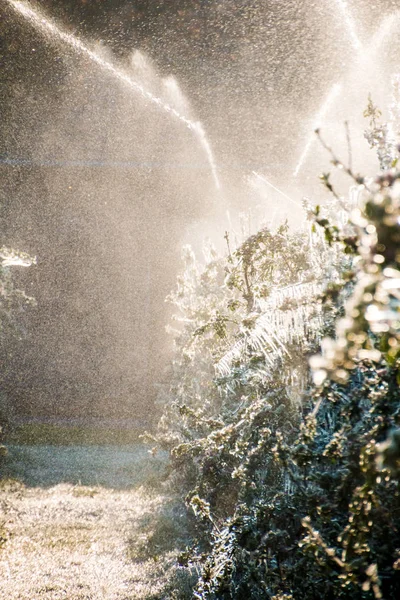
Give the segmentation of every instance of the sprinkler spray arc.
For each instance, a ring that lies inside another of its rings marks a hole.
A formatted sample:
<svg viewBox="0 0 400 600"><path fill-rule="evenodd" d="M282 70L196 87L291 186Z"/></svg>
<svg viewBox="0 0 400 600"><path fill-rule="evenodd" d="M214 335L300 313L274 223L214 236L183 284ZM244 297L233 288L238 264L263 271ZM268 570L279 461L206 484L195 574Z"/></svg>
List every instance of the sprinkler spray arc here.
<svg viewBox="0 0 400 600"><path fill-rule="evenodd" d="M293 177L297 177L306 160L315 139L314 131L321 126L330 108L342 90L342 84L336 83L331 88L325 100L318 111L313 123L312 131L307 140L306 144L293 173ZM336 0L339 10L340 10L349 35L350 41L354 49L358 56L361 56L363 52L363 46L357 33L354 20L349 12L346 0Z"/></svg>
<svg viewBox="0 0 400 600"><path fill-rule="evenodd" d="M359 68L364 68L375 54L376 55L385 41L398 23L400 18L400 11L397 11L383 19L368 45L361 42L357 32L354 20L349 12L346 0L336 0L341 12L349 35L350 41L356 53L356 60ZM297 177L306 160L312 145L315 139L314 130L321 126L330 108L343 88L343 83L338 83L333 85L326 99L317 114L314 121L312 131L307 140L306 144L293 173L293 177Z"/></svg>
<svg viewBox="0 0 400 600"><path fill-rule="evenodd" d="M101 68L142 96L147 101L157 106L168 114L182 122L189 130L193 131L197 138L207 157L216 188L219 190L221 187L218 176L216 162L211 147L201 123L189 119L164 101L147 90L130 76L122 70L118 68L85 45L80 39L75 36L64 31L57 25L24 2L17 0L6 0L11 7L19 14L29 21L35 28L41 31L44 35L49 34L55 38L64 42L77 52L82 54Z"/></svg>

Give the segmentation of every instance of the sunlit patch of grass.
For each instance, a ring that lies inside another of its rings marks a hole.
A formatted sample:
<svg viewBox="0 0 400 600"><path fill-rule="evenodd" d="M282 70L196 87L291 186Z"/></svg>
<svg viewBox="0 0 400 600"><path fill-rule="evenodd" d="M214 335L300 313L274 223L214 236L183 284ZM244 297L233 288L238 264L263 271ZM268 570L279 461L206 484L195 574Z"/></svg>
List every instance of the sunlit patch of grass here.
<svg viewBox="0 0 400 600"><path fill-rule="evenodd" d="M9 569L9 579L0 583L0 598L6 597L12 600L98 600L189 600L197 574L195 570L178 566L178 556L189 542L185 508L180 500L165 494L164 477L166 458L162 455L153 458L142 445L118 449L103 447L63 447L38 446L9 446L9 459L35 473L35 486L24 485L11 478L0 482L0 507L3 513L5 546L0 551L0 569ZM119 472L118 477L137 483L127 488L104 487L93 482L87 485L80 482L80 478L88 469L100 475L103 468ZM48 469L53 470L61 465L80 469L78 483L67 482L61 479L58 485L42 485L48 478ZM152 481L148 484L147 475L151 475ZM0 546L3 533L0 528Z"/></svg>
<svg viewBox="0 0 400 600"><path fill-rule="evenodd" d="M0 499L10 536L8 542L0 552L0 570L9 569L9 580L0 581L0 597L12 600L98 600L189 600L195 572L177 566L177 555L187 541L181 504L174 500L146 487L138 487L132 490L117 490L91 486L61 484L47 489L18 486L11 482L0 493Z"/></svg>
<svg viewBox="0 0 400 600"><path fill-rule="evenodd" d="M10 535L5 522L0 522L0 552L2 548L5 545L9 539Z"/></svg>
<svg viewBox="0 0 400 600"><path fill-rule="evenodd" d="M79 497L90 497L92 498L100 492L101 491L97 488L82 486L74 486L72 493L73 496L78 498Z"/></svg>
<svg viewBox="0 0 400 600"><path fill-rule="evenodd" d="M0 480L0 491L5 492L14 493L22 491L25 487L23 483L17 479L6 477L1 479Z"/></svg>
<svg viewBox="0 0 400 600"><path fill-rule="evenodd" d="M61 590L61 586L52 584L49 584L36 588L36 592L40 598L42 594L46 594L52 592L57 592Z"/></svg>
<svg viewBox="0 0 400 600"><path fill-rule="evenodd" d="M79 548L80 551L89 550L92 542L91 535L93 531L93 526L77 523L71 524L56 524L45 527L42 531L42 545L53 550L64 550L73 551Z"/></svg>

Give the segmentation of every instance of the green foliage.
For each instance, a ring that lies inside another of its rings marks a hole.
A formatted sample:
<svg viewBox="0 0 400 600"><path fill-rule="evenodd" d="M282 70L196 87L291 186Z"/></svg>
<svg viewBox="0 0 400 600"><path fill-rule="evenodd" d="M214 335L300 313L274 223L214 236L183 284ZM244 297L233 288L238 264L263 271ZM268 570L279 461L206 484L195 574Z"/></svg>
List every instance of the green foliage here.
<svg viewBox="0 0 400 600"><path fill-rule="evenodd" d="M354 207L351 213L351 224L355 233L353 249L357 257L354 270L351 277L354 282L354 289L345 306L344 318L338 321L336 328L336 341L325 344L324 359L318 362L320 369L316 376L318 382L331 372L337 380L347 380L348 371L353 368L358 360L369 359L379 362L382 357L386 363L397 369L400 349L399 308L400 254L398 249L400 242L400 171L389 170L380 174L360 190L363 196L363 208ZM348 240L338 235L335 241L341 242L348 249ZM323 223L328 240L332 239L331 229Z"/></svg>
<svg viewBox="0 0 400 600"><path fill-rule="evenodd" d="M285 225L275 232L263 229L232 251L227 234L228 257L212 259L201 272L192 254L186 249L186 270L172 299L181 314L182 326L176 333L176 355L157 442L170 450L172 465L171 480L184 497L195 528L190 550L182 554L182 563L201 566L201 574L193 592L197 599L344 600L392 599L400 596L400 497L399 308L400 174L394 160L387 162L383 157L394 152L386 137L388 129L378 123L378 113L371 101L367 110L371 120L370 143L375 148L379 139L379 157L385 170L372 180L355 175L350 166L343 168L355 183L347 201L337 194L329 173L322 180L334 197L321 208L306 206L311 228L303 233L290 233ZM342 166L330 149L333 165Z"/></svg>

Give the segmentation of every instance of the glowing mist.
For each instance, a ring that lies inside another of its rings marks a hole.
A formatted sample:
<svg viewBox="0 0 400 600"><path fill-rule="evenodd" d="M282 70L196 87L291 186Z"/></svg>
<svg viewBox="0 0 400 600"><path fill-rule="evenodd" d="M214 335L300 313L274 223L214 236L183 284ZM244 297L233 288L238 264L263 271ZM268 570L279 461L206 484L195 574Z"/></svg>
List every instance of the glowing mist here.
<svg viewBox="0 0 400 600"><path fill-rule="evenodd" d="M92 50L89 49L83 42L73 35L63 31L60 27L20 0L7 0L10 6L44 34L50 34L52 37L62 41L79 53L84 55L101 68L142 96L147 101L157 106L168 114L182 122L186 127L194 132L207 157L216 187L220 190L220 185L214 156L201 123L190 120L160 98L154 95L146 89L126 73L109 62Z"/></svg>

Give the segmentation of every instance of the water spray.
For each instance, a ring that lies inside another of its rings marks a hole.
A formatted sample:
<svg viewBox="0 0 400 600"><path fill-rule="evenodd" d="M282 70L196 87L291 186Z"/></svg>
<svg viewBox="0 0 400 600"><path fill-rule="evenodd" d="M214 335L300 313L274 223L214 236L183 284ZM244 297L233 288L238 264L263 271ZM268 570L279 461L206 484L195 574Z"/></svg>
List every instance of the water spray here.
<svg viewBox="0 0 400 600"><path fill-rule="evenodd" d="M293 174L296 178L304 163L315 139L314 130L320 127L330 107L341 91L342 85L340 84L335 84L331 89L326 99L323 103L314 120L312 132L307 141ZM363 51L363 47L357 34L354 20L350 14L346 0L336 0L341 12L349 34L352 45L358 56L362 56Z"/></svg>
<svg viewBox="0 0 400 600"><path fill-rule="evenodd" d="M288 200L293 204L297 206L302 206L300 202L294 200L290 197L284 192L271 183L269 180L267 180L265 176L259 174L255 171L252 171L252 174L257 178L267 185L273 189Z"/></svg>
<svg viewBox="0 0 400 600"><path fill-rule="evenodd" d="M399 26L400 10L383 18L379 28L372 38L371 43L367 49L368 55L375 54L379 51L382 45L394 28Z"/></svg>
<svg viewBox="0 0 400 600"><path fill-rule="evenodd" d="M160 109L181 122L190 130L194 132L207 157L214 180L217 189L221 189L214 156L212 150L202 126L199 122L193 121L189 119L174 108L146 89L129 75L106 60L96 52L87 47L82 41L75 36L66 32L53 22L20 0L6 0L15 11L26 19L45 35L49 33L52 37L62 41L77 52L82 54L97 65L134 91L139 94L148 102L155 105Z"/></svg>
<svg viewBox="0 0 400 600"><path fill-rule="evenodd" d="M367 48L361 43L356 31L355 22L349 12L346 0L336 0L341 11L351 39L353 47L356 51L360 67L364 67L370 59L378 53L383 43L400 19L400 10L384 18ZM343 84L335 84L332 88L316 117L313 128L315 130L321 126L331 105L339 94ZM315 138L313 132L309 137L305 147L296 167L293 174L295 178L304 164Z"/></svg>
<svg viewBox="0 0 400 600"><path fill-rule="evenodd" d="M313 130L309 137L302 154L300 158L293 174L296 178L307 157L313 143L315 139L314 131L319 128L324 120L329 109L343 88L341 84L334 84L331 89L327 97L316 116L315 120L313 124Z"/></svg>
<svg viewBox="0 0 400 600"><path fill-rule="evenodd" d="M363 47L357 34L356 29L355 22L349 11L348 6L346 0L336 0L343 17L345 23L350 37L351 42L353 46L357 53L361 52Z"/></svg>

